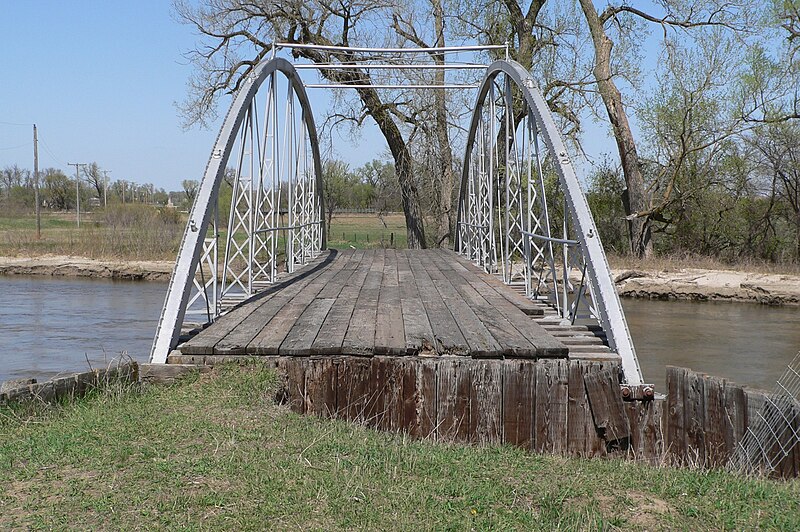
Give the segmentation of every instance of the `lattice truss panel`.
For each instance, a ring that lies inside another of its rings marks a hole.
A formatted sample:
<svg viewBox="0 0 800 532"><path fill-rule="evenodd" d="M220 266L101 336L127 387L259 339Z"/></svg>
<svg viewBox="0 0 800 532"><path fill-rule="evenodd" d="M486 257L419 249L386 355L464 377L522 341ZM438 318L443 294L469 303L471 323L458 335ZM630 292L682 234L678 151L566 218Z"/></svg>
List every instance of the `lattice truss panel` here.
<svg viewBox="0 0 800 532"><path fill-rule="evenodd" d="M574 323L578 320L595 320L603 327L611 347L622 356L626 381L630 384L642 384L641 373L604 252L583 192L549 109L530 75L519 64L509 61L498 61L489 67L479 92L468 137L459 199L456 250L508 284L523 286L529 297L544 300L554 307L564 320Z"/></svg>
<svg viewBox="0 0 800 532"><path fill-rule="evenodd" d="M210 322L235 304L251 296L273 281L281 271L291 272L313 259L326 246L319 151L314 121L304 87L294 67L285 59L275 58L261 63L254 69L235 96L221 129L192 208L151 352L151 361L164 362L168 353L177 343L184 318L189 314L193 321Z"/></svg>

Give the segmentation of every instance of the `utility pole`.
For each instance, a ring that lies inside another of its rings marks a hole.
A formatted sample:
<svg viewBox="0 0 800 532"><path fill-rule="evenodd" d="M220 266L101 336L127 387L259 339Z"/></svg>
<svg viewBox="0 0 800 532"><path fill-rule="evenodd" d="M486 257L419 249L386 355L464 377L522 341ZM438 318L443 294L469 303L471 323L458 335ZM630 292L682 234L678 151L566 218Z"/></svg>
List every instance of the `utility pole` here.
<svg viewBox="0 0 800 532"><path fill-rule="evenodd" d="M86 163L67 163L67 165L75 166L76 170L76 213L77 227L80 228L80 186L79 167L86 166Z"/></svg>
<svg viewBox="0 0 800 532"><path fill-rule="evenodd" d="M103 194L104 208L108 209L107 208L107 196L108 180L108 176L107 174L111 171L103 170L104 176L104 185Z"/></svg>
<svg viewBox="0 0 800 532"><path fill-rule="evenodd" d="M37 240L41 239L40 203L39 186L38 152L38 141L37 128L36 124L33 124L34 161L34 181L35 203L36 222L37 234Z"/></svg>

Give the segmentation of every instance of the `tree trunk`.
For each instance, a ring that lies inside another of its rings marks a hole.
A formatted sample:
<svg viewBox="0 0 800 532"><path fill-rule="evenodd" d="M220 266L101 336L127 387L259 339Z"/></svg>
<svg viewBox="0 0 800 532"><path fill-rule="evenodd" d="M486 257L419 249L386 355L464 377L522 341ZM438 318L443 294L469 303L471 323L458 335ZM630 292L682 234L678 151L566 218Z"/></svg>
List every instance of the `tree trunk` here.
<svg viewBox="0 0 800 532"><path fill-rule="evenodd" d="M634 139L622 101L622 96L612 78L611 67L611 53L613 44L606 34L601 20L591 0L579 0L589 27L595 50L595 60L594 75L612 127L617 145L627 190L626 214L629 218L629 240L631 252L640 259L652 255L651 222L649 216L636 216L648 209L648 202L639 160Z"/></svg>
<svg viewBox="0 0 800 532"><path fill-rule="evenodd" d="M384 105L380 101L375 90L371 88L361 88L357 89L362 100L384 136L392 154L395 164L395 172L400 186L402 202L407 228L408 249L426 248L424 229L424 223L419 201L417 188L414 182L414 175L411 155L399 129Z"/></svg>
<svg viewBox="0 0 800 532"><path fill-rule="evenodd" d="M445 89L437 89L434 95L436 133L439 155L439 165L441 184L438 213L438 246L449 246L453 234L455 221L452 207L453 193L455 178L453 171L453 156L449 138ZM441 0L432 0L436 37L435 47L445 47L444 28L444 14ZM445 83L445 70L436 70L435 77L437 84L441 85ZM434 54L433 59L436 64L444 66L445 60L444 54Z"/></svg>

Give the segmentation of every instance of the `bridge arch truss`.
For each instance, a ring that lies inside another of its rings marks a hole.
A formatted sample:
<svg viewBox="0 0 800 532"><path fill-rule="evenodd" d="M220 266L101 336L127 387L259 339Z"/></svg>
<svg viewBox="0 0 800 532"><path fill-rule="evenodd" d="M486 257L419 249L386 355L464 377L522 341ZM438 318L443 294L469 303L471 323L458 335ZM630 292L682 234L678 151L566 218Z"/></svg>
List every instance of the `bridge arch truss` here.
<svg viewBox="0 0 800 532"><path fill-rule="evenodd" d="M604 331L609 347L620 355L625 382L633 387L643 384L641 371L603 247L585 196L553 117L533 77L517 62L500 60L490 65L480 86L468 134L459 195L455 249L490 273L500 275L506 284L523 286L528 297L547 301L564 321L596 320Z"/></svg>
<svg viewBox="0 0 800 532"><path fill-rule="evenodd" d="M221 127L192 206L155 335L150 358L152 362L164 363L169 353L178 343L185 317L199 323L211 323L228 308L248 298L275 280L280 268L290 272L308 262L326 248L326 232L322 191L322 170L315 123L305 87L293 65L283 58L272 58L259 63L246 78L237 92Z"/></svg>

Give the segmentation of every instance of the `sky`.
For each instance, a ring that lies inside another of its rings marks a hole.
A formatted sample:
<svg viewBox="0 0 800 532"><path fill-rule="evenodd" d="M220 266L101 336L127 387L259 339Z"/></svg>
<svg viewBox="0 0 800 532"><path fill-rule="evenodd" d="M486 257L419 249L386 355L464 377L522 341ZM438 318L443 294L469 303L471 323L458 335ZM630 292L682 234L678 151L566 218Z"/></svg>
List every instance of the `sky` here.
<svg viewBox="0 0 800 532"><path fill-rule="evenodd" d="M85 0L63 1L27 0L0 0L0 33L3 37L0 53L0 168L14 164L31 169L33 165L32 124L37 123L40 142L40 168L57 167L73 176L74 168L66 164L97 162L112 180L123 179L180 191L182 179L201 179L220 122L205 129L195 127L185 131L175 104L185 98L186 84L193 68L184 55L199 39L192 28L177 21L167 0L139 0L132 2ZM358 150L347 139L334 139L335 151L354 167L385 155L385 144L368 131L360 137ZM592 126L584 146L592 154L614 149L606 127ZM328 99L312 89L311 100L319 121ZM229 98L221 103L223 115Z"/></svg>
<svg viewBox="0 0 800 532"><path fill-rule="evenodd" d="M0 36L0 72L4 73L0 87L0 167L15 163L32 169L32 124L37 123L40 141L40 168L55 167L68 171L66 164L95 162L110 172L109 179L126 179L142 183L149 182L169 190L179 190L182 179L200 179L217 132L195 128L184 132L174 103L183 99L191 67L182 55L196 40L190 28L177 22L170 13L170 2L163 0L138 0L134 2L82 1L0 0Z"/></svg>

